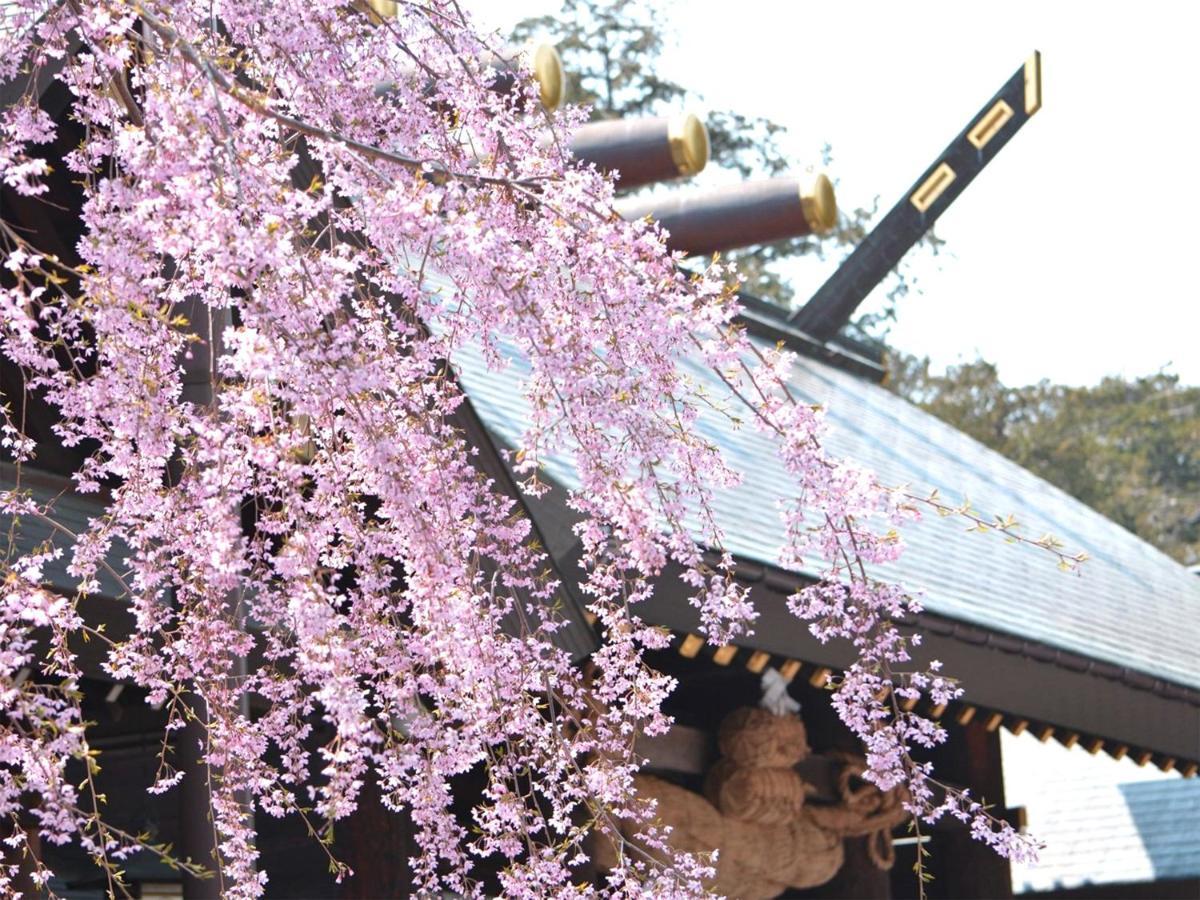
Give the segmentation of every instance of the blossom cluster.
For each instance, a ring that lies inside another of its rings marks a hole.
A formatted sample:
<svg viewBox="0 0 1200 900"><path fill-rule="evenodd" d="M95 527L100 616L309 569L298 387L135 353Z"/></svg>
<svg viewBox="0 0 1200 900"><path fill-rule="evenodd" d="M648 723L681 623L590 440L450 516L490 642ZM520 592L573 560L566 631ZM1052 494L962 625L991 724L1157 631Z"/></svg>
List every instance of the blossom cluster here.
<svg viewBox="0 0 1200 900"><path fill-rule="evenodd" d="M333 822L352 814L370 777L390 807L410 814L420 852L411 864L422 890L473 893L476 860L500 857L506 894L542 897L571 885L588 833L654 810L635 795L633 735L669 727L661 705L673 684L642 659L667 640L636 611L668 566L680 567L710 639L724 643L748 632L755 616L710 510L713 490L736 485L739 476L694 425L703 403L676 363L695 352L724 375L732 396L777 442L797 492L781 509L789 540L784 566L824 559L822 584L799 592L791 606L823 638L849 638L860 659L836 684L834 705L866 744L878 785L909 784L914 815L965 814L1001 852L1021 852L1022 841L960 795L942 802L909 749L944 739L938 727L879 698L955 692L935 675L896 675L908 646L893 623L916 609L912 597L866 573L899 553L899 540L864 523L905 517L894 495L821 449L819 411L794 401L786 390L787 353L761 353L734 327L736 274L715 262L698 274L684 273L652 223L623 221L612 212L613 182L562 149L584 111L544 112L529 74L496 91L497 42L477 34L454 2L399 2L397 16L381 19L360 2L13 2L0 39L0 81L27 80L29 91L0 117L0 179L28 199L45 195L58 124L37 106L38 77L61 81L85 138L62 158L83 193L77 262L49 254L24 232L2 224L6 258L0 301L0 352L56 412L56 440L82 450L74 488L104 497L105 512L74 538L68 569L79 591L59 598L41 589L40 556L6 557L0 617L0 816L17 821L30 791L44 837L78 841L106 865L138 845L114 831L62 776L70 760L93 758L79 714L75 650L103 576L119 583L132 628L124 640L89 634L105 644L107 676L139 685L170 716L169 733L200 717L226 894L250 898L263 892L250 811ZM543 461L569 453L581 484L568 500L579 519L583 589L605 639L584 673L555 642L557 589L512 486L486 472L470 439L473 414L454 377L454 361L468 346L500 368L510 347L528 360L529 427L512 459L522 489L537 494ZM677 854L667 867L629 847L607 883L613 894L694 894L703 886L704 862ZM4 511L17 520L54 520L21 489L21 469L39 450L6 409L0 431L17 479ZM470 822L454 812L451 780L473 769L487 774ZM173 790L180 775L165 764L152 790ZM51 631L48 654L30 635Z"/></svg>

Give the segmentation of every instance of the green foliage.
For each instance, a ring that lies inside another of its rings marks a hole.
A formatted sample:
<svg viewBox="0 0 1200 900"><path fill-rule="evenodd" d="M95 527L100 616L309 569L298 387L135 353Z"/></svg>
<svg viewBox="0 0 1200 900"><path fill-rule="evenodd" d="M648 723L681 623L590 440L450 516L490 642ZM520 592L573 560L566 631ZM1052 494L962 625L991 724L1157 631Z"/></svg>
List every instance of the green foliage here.
<svg viewBox="0 0 1200 900"><path fill-rule="evenodd" d="M663 40L651 5L633 0L564 0L560 14L522 20L513 30L513 38L519 44L545 35L553 39L563 60L566 71L569 98L573 102L591 105L594 120L650 115L685 98L688 92L683 86L658 78L649 67L663 51Z"/></svg>
<svg viewBox="0 0 1200 900"><path fill-rule="evenodd" d="M519 44L542 36L554 41L563 60L571 102L591 104L593 120L659 115L681 111L687 103L703 100L696 91L660 76L656 67L664 47L661 12L656 3L631 0L563 0L560 13L523 20L513 28L513 40ZM832 233L821 238L800 237L727 253L726 257L738 264L747 293L790 309L808 298L797 296L780 266L791 259L812 254L846 257L868 232L879 207L878 197L871 207L840 211L838 224ZM707 114L712 164L737 172L743 178L765 178L803 171L779 146L787 128L769 119L746 116L731 110L714 110ZM889 276L886 304L882 312L860 317L849 327L856 337L879 342L895 315L895 302L908 293L914 283L904 262ZM935 254L942 243L931 230L919 245ZM832 163L832 150L827 144L822 153L822 167Z"/></svg>
<svg viewBox="0 0 1200 900"><path fill-rule="evenodd" d="M1187 565L1200 562L1200 387L1181 386L1177 376L1163 373L1131 379L1109 377L1092 387L1070 387L1047 382L1015 388L1003 384L994 365L982 360L951 367L943 374L931 371L929 360L892 353L889 360L889 387L899 394L1037 474Z"/></svg>

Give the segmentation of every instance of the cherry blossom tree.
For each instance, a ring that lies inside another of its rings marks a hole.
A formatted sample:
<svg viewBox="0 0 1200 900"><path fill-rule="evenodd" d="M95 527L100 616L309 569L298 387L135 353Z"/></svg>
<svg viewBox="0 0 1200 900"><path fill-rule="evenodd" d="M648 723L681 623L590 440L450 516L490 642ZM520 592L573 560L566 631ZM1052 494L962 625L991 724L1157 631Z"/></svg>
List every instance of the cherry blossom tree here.
<svg viewBox="0 0 1200 900"><path fill-rule="evenodd" d="M413 863L421 889L473 892L476 859L499 857L505 893L539 897L569 888L589 831L614 834L616 817L641 817L652 834L653 808L633 794L633 734L669 728L660 706L673 684L642 661L668 638L637 615L668 564L682 569L710 640L723 643L751 631L755 616L710 509L713 490L737 484L738 475L692 424L705 402L675 363L687 355L719 370L730 394L720 408L773 437L796 493L781 509L789 544L781 565L822 569L821 583L797 592L789 605L823 639L850 639L859 660L833 683L837 712L863 741L877 786L905 785L916 820L956 814L1002 853L1023 858L1034 846L966 796L941 788L910 752L946 738L940 726L900 707L896 698L958 696L952 678L906 670L910 642L895 623L920 607L915 597L873 575L902 549L892 525L939 501L881 487L869 473L823 452L820 410L796 401L785 388L790 353L753 346L735 325L737 274L715 261L699 276L681 272L654 226L612 214L612 183L562 149L582 111L544 112L524 64L508 90L495 89L505 50L476 30L454 0L397 3L392 17L346 1L16 0L5 4L0 79L30 86L0 117L0 178L21 196L47 198L45 147L60 126L36 102L37 73L63 82L86 138L64 160L83 192L80 265L49 254L24 231L1 222L6 274L0 294L0 351L57 411L56 440L89 450L73 475L75 490L105 497L105 512L71 537L72 596L43 587L53 548L4 556L0 617L0 817L31 811L43 840L80 843L109 873L111 891L120 895L119 861L142 845L107 824L91 790L66 778L72 760L95 761L79 706L79 641L101 642L108 677L141 685L168 712L170 733L201 736L227 896L257 897L270 874L258 867L250 813L306 818L317 843L329 844L329 825L353 812L364 780L376 778L388 807L410 813L421 852ZM570 458L582 487L569 495L584 553L579 578L604 639L585 676L554 643L553 582L518 501L482 472L466 432L454 361L469 346L497 369L516 351L532 369L523 387L534 415L511 461L523 490L538 495L544 460ZM665 866L627 846L605 889L616 895L689 895L701 892L706 861L677 855ZM54 522L21 481L40 450L9 406L1 426L17 479L0 497L13 521ZM119 641L96 629L87 611L103 577L119 583L132 632ZM451 811L453 777L483 767L487 780L469 822ZM172 791L181 777L165 757L152 791ZM313 749L312 720L328 723L333 738Z"/></svg>

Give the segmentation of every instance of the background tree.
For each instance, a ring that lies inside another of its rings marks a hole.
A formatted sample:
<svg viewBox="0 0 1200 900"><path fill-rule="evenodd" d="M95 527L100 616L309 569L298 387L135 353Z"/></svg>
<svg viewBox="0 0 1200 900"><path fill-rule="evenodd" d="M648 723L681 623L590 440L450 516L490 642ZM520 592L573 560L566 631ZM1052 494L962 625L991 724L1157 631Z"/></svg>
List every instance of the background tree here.
<svg viewBox="0 0 1200 900"><path fill-rule="evenodd" d="M1004 385L994 364L981 360L949 367L943 374L932 371L929 359L890 353L890 389L1051 482L1185 564L1200 563L1200 387L1181 386L1178 376L1162 372L1137 378L1107 377L1095 386L1073 387L1043 382L1015 388Z"/></svg>
<svg viewBox="0 0 1200 900"><path fill-rule="evenodd" d="M626 0L563 0L560 13L524 19L513 28L513 39L519 43L540 37L554 40L565 65L569 100L590 106L592 120L659 115L676 111L686 103L702 103L701 93L662 76L658 64L667 38L661 28L665 17L659 4ZM846 257L868 232L879 210L878 196L870 207L839 211L838 223L831 235L797 237L727 253L724 257L736 263L748 293L789 308L801 305L808 297L797 295L783 267L789 260L808 255ZM808 165L789 158L780 145L788 129L767 117L747 116L735 110L710 110L706 116L712 163L747 178L773 177L803 170ZM879 345L895 315L895 305L915 284L907 259L887 279L887 301L880 311L859 316L848 328L853 335ZM919 245L935 256L943 242L931 230ZM822 147L820 166L829 167L834 160L831 146Z"/></svg>

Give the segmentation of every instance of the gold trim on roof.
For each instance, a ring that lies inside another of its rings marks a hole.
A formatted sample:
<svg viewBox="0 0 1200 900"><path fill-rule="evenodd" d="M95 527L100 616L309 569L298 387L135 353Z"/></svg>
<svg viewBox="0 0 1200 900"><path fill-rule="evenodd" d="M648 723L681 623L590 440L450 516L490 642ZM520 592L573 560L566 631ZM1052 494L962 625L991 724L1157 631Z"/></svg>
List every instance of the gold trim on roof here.
<svg viewBox="0 0 1200 900"><path fill-rule="evenodd" d="M1025 85L1024 99L1026 116L1031 116L1041 108L1042 104L1041 59L1040 52L1035 50L1027 60L1024 67Z"/></svg>
<svg viewBox="0 0 1200 900"><path fill-rule="evenodd" d="M957 177L956 173L947 163L943 162L937 168L911 196L911 203L921 212L926 212Z"/></svg>
<svg viewBox="0 0 1200 900"><path fill-rule="evenodd" d="M991 108L967 133L968 140L975 148L980 150L1011 120L1015 113L1010 105L1004 100L1000 98Z"/></svg>

